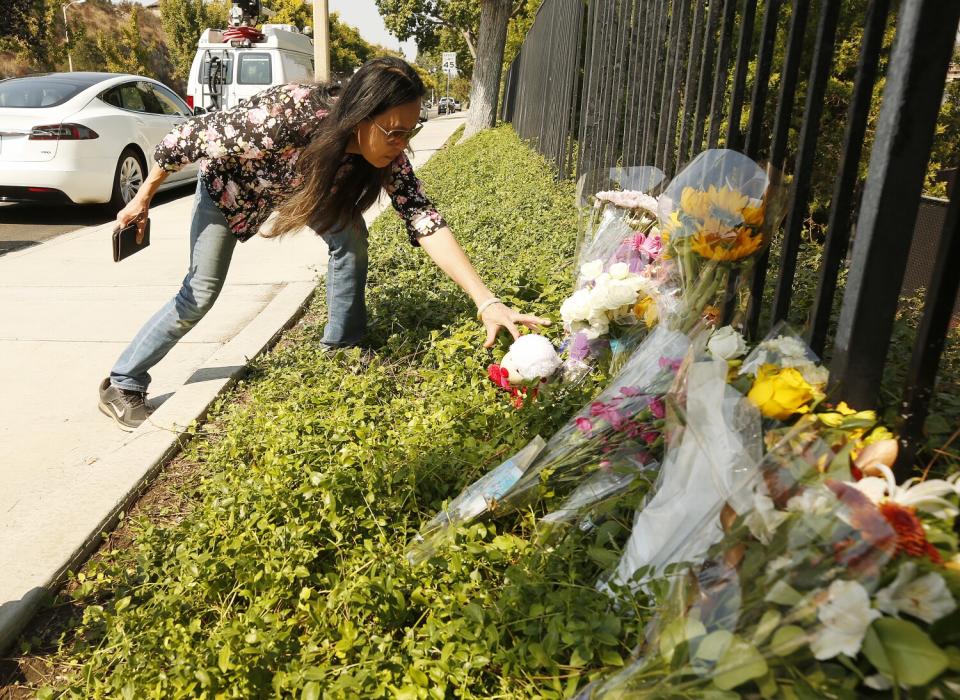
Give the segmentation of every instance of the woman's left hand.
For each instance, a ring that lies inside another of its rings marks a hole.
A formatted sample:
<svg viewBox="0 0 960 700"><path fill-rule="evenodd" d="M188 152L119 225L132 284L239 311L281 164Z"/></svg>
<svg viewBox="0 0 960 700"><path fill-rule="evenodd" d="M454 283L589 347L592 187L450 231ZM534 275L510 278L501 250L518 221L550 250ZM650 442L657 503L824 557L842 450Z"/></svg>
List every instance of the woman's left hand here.
<svg viewBox="0 0 960 700"><path fill-rule="evenodd" d="M495 303L485 309L481 316L482 320L487 331L487 337L483 347L490 348L494 345L497 333L501 327L506 328L516 340L520 335L517 324L521 324L535 331L539 330L543 326L548 326L552 323L549 319L527 314L522 314L502 303Z"/></svg>

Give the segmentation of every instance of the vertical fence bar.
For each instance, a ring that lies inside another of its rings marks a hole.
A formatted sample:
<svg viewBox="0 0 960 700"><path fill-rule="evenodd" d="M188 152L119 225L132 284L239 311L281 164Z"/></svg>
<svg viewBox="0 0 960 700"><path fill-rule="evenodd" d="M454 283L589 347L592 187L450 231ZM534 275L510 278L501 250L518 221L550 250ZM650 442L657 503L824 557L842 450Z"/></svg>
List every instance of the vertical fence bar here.
<svg viewBox="0 0 960 700"><path fill-rule="evenodd" d="M831 368L832 388L849 403L863 409L875 406L890 339L923 182L960 15L960 3L931 0L905 0L901 4L896 38L891 56L873 150L871 154L848 281L844 293Z"/></svg>
<svg viewBox="0 0 960 700"><path fill-rule="evenodd" d="M683 100L683 109L680 130L680 140L677 158L678 167L689 159L689 148L692 136L694 111L696 104L696 90L694 86L694 80L701 63L701 58L706 30L706 23L704 19L704 0L694 0L694 12L690 48L688 57Z"/></svg>
<svg viewBox="0 0 960 700"><path fill-rule="evenodd" d="M729 73L729 64L736 6L734 0L724 0L722 21L720 31L717 62L717 67L715 72L711 100L707 141L708 148L716 148L718 144L721 118L723 111L724 99Z"/></svg>
<svg viewBox="0 0 960 700"><path fill-rule="evenodd" d="M670 99L665 127L665 138L660 168L668 175L672 177L676 161L677 135L677 122L680 105L681 82L685 69L684 57L686 53L688 36L691 30L690 20L691 0L682 0L678 39L675 48L675 53L673 65L673 73L671 77Z"/></svg>
<svg viewBox="0 0 960 700"><path fill-rule="evenodd" d="M955 193L950 203L936 256L936 260L928 289L927 301L917 334L902 396L897 431L900 442L900 453L897 465L898 476L902 479L908 477L913 466L916 448L922 438L924 424L935 386L937 371L944 347L960 285L960 197Z"/></svg>
<svg viewBox="0 0 960 700"><path fill-rule="evenodd" d="M777 185L784 165L794 104L808 14L809 0L794 0L786 53L781 73L781 86L774 123L769 159L773 184ZM747 336L753 339L757 336L767 270L769 263L769 246L757 259L753 269L750 295L745 326ZM759 113L751 115L749 134L746 149L747 155L755 160L759 158L761 126L763 111L762 106ZM799 203L791 200L791 208Z"/></svg>
<svg viewBox="0 0 960 700"><path fill-rule="evenodd" d="M782 247L779 274L774 295L772 317L774 323L786 319L789 309L803 224L806 218L821 118L823 111L823 100L829 80L841 4L841 0L824 0L817 32L814 56L807 88L807 96L799 139L798 154L794 168L794 204L787 219Z"/></svg>
<svg viewBox="0 0 960 700"><path fill-rule="evenodd" d="M658 167L665 168L663 156L668 138L668 131L669 115L674 92L673 77L676 72L676 65L679 60L679 44L681 40L681 27L686 10L686 4L680 0L675 0L671 3L670 10L669 39L662 52L665 58L662 78L661 87L656 134L656 139L652 154L647 153L647 162Z"/></svg>
<svg viewBox="0 0 960 700"><path fill-rule="evenodd" d="M743 104L746 92L746 81L752 46L757 3L758 0L744 0L740 18L740 29L736 62L734 74L733 89L731 95L725 146L730 149L737 150L743 150L744 136L740 129Z"/></svg>
<svg viewBox="0 0 960 700"><path fill-rule="evenodd" d="M639 118L639 105L642 101L644 93L643 76L644 63L642 59L646 44L645 22L649 14L649 3L637 0L631 28L632 46L628 76L626 81L627 87L624 129L624 139L623 156L626 162L632 163L636 160L642 125Z"/></svg>
<svg viewBox="0 0 960 700"><path fill-rule="evenodd" d="M768 0L766 5L751 101L750 113L745 146L746 154L755 159L759 150L760 141L773 58L779 10L782 0Z"/></svg>
<svg viewBox="0 0 960 700"><path fill-rule="evenodd" d="M599 61L595 58L594 54L597 49L598 2L589 2L587 25L586 30L587 44L584 63L584 85L578 139L579 145L577 174L578 178L593 168L590 158L590 151L591 141L589 135L594 127L595 113L597 108L598 76L594 69Z"/></svg>
<svg viewBox="0 0 960 700"><path fill-rule="evenodd" d="M699 153L703 146L703 140L709 100L711 95L711 87L715 79L711 81L711 75L714 71L714 58L717 41L716 35L722 0L710 0L710 4L705 32L705 38L699 75L693 134L690 151L694 154ZM720 72L718 64L715 76L719 76Z"/></svg>
<svg viewBox="0 0 960 700"><path fill-rule="evenodd" d="M671 25L672 19L670 15L671 5L670 0L656 0L655 27L655 33L651 42L651 51L647 68L648 82L652 89L645 105L644 118L644 139L643 160L644 164L656 164L657 154L655 150L655 143L654 134L660 127L659 123L662 118L664 95L658 88L661 82L657 78L657 70L662 55L661 48L663 40L663 34Z"/></svg>
<svg viewBox="0 0 960 700"><path fill-rule="evenodd" d="M854 193L870 109L890 0L871 0L864 21L864 31L844 137L840 165L833 192L819 282L812 309L808 342L815 353L823 355L835 296L839 271L848 249Z"/></svg>

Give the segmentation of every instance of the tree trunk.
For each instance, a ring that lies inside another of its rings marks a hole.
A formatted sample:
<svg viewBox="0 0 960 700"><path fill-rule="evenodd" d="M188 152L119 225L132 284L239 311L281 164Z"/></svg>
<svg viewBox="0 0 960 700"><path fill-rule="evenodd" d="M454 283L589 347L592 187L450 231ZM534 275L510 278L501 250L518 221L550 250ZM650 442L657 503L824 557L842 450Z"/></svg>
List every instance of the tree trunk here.
<svg viewBox="0 0 960 700"><path fill-rule="evenodd" d="M501 74L507 30L512 8L512 0L482 0L478 41L470 95L469 116L464 136L468 137L495 124Z"/></svg>

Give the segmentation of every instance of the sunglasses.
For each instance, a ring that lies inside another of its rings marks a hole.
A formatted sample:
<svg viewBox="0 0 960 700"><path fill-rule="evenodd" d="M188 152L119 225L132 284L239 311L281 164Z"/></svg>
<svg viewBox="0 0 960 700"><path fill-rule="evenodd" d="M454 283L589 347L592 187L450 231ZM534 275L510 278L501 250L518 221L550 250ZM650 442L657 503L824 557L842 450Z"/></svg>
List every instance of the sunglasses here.
<svg viewBox="0 0 960 700"><path fill-rule="evenodd" d="M375 120L371 119L371 121L384 135L389 142L396 144L408 142L422 130L423 125L419 124L414 128L407 130L387 130L378 124Z"/></svg>

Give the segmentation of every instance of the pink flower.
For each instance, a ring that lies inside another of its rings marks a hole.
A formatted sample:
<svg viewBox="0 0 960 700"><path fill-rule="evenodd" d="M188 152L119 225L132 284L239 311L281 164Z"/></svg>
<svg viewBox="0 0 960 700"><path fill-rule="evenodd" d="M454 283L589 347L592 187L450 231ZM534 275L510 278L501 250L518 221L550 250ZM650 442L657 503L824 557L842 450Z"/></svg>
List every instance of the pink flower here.
<svg viewBox="0 0 960 700"><path fill-rule="evenodd" d="M655 398L650 402L649 407L653 415L658 419L663 419L665 416L665 407L663 401L659 398Z"/></svg>
<svg viewBox="0 0 960 700"><path fill-rule="evenodd" d="M592 428L592 421L588 418L582 416L575 419L576 426L580 431L587 434L591 432Z"/></svg>
<svg viewBox="0 0 960 700"><path fill-rule="evenodd" d="M642 253L646 254L650 259L656 259L660 257L663 247L663 243L661 237L658 235L649 235L638 250Z"/></svg>
<svg viewBox="0 0 960 700"><path fill-rule="evenodd" d="M655 431L647 431L642 434L641 439L643 439L646 444L651 445L655 443L659 437L659 433Z"/></svg>
<svg viewBox="0 0 960 700"><path fill-rule="evenodd" d="M644 246L647 240L647 236L640 232L638 232L629 238L629 242L631 247L637 252L644 252Z"/></svg>

